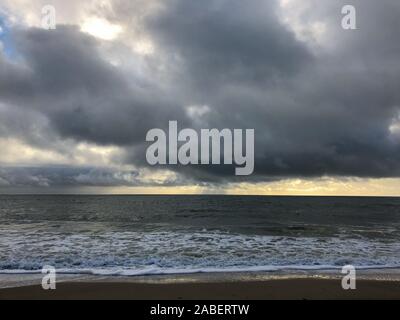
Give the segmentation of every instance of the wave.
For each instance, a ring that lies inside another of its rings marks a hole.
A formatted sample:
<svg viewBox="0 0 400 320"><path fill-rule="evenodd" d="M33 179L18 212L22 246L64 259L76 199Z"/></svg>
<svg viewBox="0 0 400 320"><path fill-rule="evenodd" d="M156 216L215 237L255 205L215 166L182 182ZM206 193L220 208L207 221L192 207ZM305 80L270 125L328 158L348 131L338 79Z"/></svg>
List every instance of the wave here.
<svg viewBox="0 0 400 320"><path fill-rule="evenodd" d="M298 237L239 234L205 230L193 232L185 230L163 231L121 231L97 232L92 230L68 233L60 231L43 231L14 229L8 227L7 232L0 233L0 273L40 273L44 265L54 266L59 273L72 274L88 274L120 276L231 272L262 272L266 271L339 269L343 266L350 264L360 269L400 268L400 243L395 239L391 240L385 239L380 240L363 237L352 238L347 236L329 237Z"/></svg>
<svg viewBox="0 0 400 320"><path fill-rule="evenodd" d="M62 269L56 270L57 274L66 275L89 275L112 276L140 276L163 275L195 274L204 273L227 273L262 272L276 272L280 271L285 272L300 271L331 271L340 270L343 268L334 265L316 266L307 266L294 265L290 266L262 266L239 268L195 268L191 269L183 268L166 268L168 269L158 268L132 269L123 270L113 269ZM379 270L400 269L400 265L370 265L366 266L354 266L358 270ZM41 274L43 270L0 270L0 274L5 274L9 275L18 274Z"/></svg>

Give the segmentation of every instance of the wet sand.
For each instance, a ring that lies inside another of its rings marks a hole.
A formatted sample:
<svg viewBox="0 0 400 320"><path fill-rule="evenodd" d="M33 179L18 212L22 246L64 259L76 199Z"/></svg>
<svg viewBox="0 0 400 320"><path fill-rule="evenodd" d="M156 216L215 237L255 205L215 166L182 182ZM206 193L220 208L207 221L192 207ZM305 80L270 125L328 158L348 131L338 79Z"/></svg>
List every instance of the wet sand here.
<svg viewBox="0 0 400 320"><path fill-rule="evenodd" d="M257 280L227 281L214 281L181 282L177 281L169 282L157 282L153 283L124 281L119 280L109 281L79 282L62 282L57 284L56 290L48 291L43 290L40 285L32 285L20 287L0 289L0 299L76 299L80 300L101 299L146 300L182 299L187 300L213 300L217 299L238 300L250 299L254 300L287 299L293 300L344 299L400 299L400 281L382 280L357 280L357 290L343 291L340 279L328 279L306 278L304 279L279 279Z"/></svg>

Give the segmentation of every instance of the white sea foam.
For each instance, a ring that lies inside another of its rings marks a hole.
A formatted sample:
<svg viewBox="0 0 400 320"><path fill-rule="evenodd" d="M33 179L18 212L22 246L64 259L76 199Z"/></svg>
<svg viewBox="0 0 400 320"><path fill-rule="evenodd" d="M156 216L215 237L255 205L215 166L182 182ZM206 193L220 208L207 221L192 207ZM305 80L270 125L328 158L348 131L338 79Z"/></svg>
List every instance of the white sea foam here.
<svg viewBox="0 0 400 320"><path fill-rule="evenodd" d="M150 268L125 270L112 268L108 269L58 269L56 274L67 275L88 275L111 276L136 276L159 275L195 274L204 273L231 273L254 272L297 271L330 271L341 270L341 267L329 265L315 267L309 266L293 266L264 266L236 268L204 268L200 269L180 268ZM392 265L372 265L368 266L356 266L357 270L381 270L400 269L400 265L396 266ZM0 274L6 275L19 274L25 275L34 274L41 274L41 270L0 270Z"/></svg>
<svg viewBox="0 0 400 320"><path fill-rule="evenodd" d="M39 273L43 265L47 264L55 266L59 273L72 274L91 274L113 276L122 276L230 272L296 270L312 270L337 269L346 264L352 264L361 269L393 268L400 267L400 245L398 241L380 240L359 237L355 238L343 237L290 237L234 234L216 231L210 232L205 230L197 232L189 232L184 230L148 232L131 231L127 232L120 231L99 233L90 231L70 234L52 231L33 232L29 231L22 233L21 229L8 226L0 236L0 273L8 274L29 273Z"/></svg>

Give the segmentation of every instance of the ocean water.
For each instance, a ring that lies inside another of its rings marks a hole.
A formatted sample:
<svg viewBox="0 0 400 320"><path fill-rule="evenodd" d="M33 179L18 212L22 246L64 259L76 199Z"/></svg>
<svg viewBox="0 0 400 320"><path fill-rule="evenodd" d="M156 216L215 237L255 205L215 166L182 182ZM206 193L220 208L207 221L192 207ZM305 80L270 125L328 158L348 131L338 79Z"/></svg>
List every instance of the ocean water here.
<svg viewBox="0 0 400 320"><path fill-rule="evenodd" d="M136 275L211 272L334 269L350 264L360 268L400 268L400 198L288 197L202 196L41 196L0 196L0 273L39 273L44 265L51 265L63 273L114 275Z"/></svg>

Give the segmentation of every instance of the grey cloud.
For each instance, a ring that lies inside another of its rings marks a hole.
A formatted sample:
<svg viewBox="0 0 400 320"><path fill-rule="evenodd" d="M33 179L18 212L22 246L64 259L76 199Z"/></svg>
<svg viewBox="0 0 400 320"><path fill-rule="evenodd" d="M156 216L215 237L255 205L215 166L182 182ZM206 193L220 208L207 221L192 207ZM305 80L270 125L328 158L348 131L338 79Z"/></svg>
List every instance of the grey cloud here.
<svg viewBox="0 0 400 320"><path fill-rule="evenodd" d="M50 187L50 179L44 175L40 172L41 170L36 169L32 172L26 168L16 168L12 170L5 168L0 168L0 179L2 182L2 186L18 186L41 187Z"/></svg>
<svg viewBox="0 0 400 320"><path fill-rule="evenodd" d="M129 145L143 141L146 131L169 114L176 114L179 119L185 121L179 104L171 103L170 98L162 93L155 83L130 82L123 73L101 57L97 41L93 38L83 34L73 27L61 26L55 31L48 31L37 29L15 31L14 37L19 53L23 58L26 72L18 72L17 67L0 60L0 68L9 70L9 77L0 78L1 83L13 83L13 85L1 86L0 94L5 102L14 106L36 111L45 115L56 132L63 137L102 144Z"/></svg>
<svg viewBox="0 0 400 320"><path fill-rule="evenodd" d="M400 75L398 60L400 49L395 39L398 22L394 18L400 14L400 5L394 1L359 1L355 2L359 15L359 30L347 32L341 29L341 8L345 1L336 1L327 5L315 2L314 12L320 13L334 33L329 34L335 46L330 52L319 51L314 57L308 52L307 45L294 39L292 34L275 19L273 6L265 7L258 2L210 1L206 5L189 1L176 1L151 22L164 47L181 55L187 78L194 78L194 96L200 95L200 102L213 107L207 122L208 127L256 128L256 176L249 179L262 179L273 176L318 176L323 175L384 177L400 175L400 144L390 138L389 125L399 112L400 100L398 86ZM210 174L217 176L232 175L233 170L213 166L181 170L191 176L207 170L199 179L208 179Z"/></svg>
<svg viewBox="0 0 400 320"><path fill-rule="evenodd" d="M74 177L74 181L78 184L89 186L116 186L120 185L124 186L139 185L138 180L139 172L124 172L112 170L105 170L93 169L88 172L82 173Z"/></svg>
<svg viewBox="0 0 400 320"><path fill-rule="evenodd" d="M170 184L199 183L226 183L234 181L262 181L290 177L317 177L323 175L371 177L400 177L400 141L391 134L389 127L400 111L400 63L400 44L396 41L400 23L400 3L394 0L374 1L353 1L358 8L358 31L343 31L340 26L340 8L345 2L341 0L333 1L328 4L312 0L315 9L303 18L308 21L324 21L328 27L328 49L312 48L308 43L298 40L288 27L280 22L276 14L277 1L197 0L172 0L164 8L146 17L141 28L155 43L155 54L143 62L148 68L144 76L110 65L102 55L102 43L79 32L78 28L61 26L54 32L32 29L15 31L14 38L19 54L25 59L23 64L0 57L0 101L9 108L7 114L15 120L22 116L15 109L28 111L48 119L47 132L54 132L58 139L70 138L102 145L122 145L128 153L126 163L145 168L146 132L152 128L167 128L169 120L178 120L180 128L254 128L256 132L256 167L253 177L235 178L232 166L167 167L181 173L183 178ZM73 175L74 179L62 179L63 183L97 185L124 184L116 175L93 171ZM208 105L211 111L195 121L187 117L183 108L189 105ZM14 130L0 118L0 135L24 133L28 139L30 130ZM126 9L122 19L129 31L128 7L123 0L120 7ZM132 53L132 59L143 59Z"/></svg>
<svg viewBox="0 0 400 320"><path fill-rule="evenodd" d="M53 166L55 167L4 167L0 169L0 186L7 187L39 187L44 188L70 186L68 187L87 186L100 186L104 187L121 186L136 186L141 184L138 179L140 173L136 171L120 171L115 169L105 168L71 167Z"/></svg>
<svg viewBox="0 0 400 320"><path fill-rule="evenodd" d="M177 54L182 60L182 68L186 68L186 76L193 81L196 86L195 91L200 86L210 89L214 86L221 87L225 82L242 84L247 81L252 85L260 86L278 79L282 76L288 76L302 69L303 65L312 62L312 56L306 45L295 39L295 35L281 23L276 15L276 6L274 1L253 0L249 3L240 0L220 1L211 0L201 1L194 1L172 0L160 14L150 18L147 23L161 50L172 56Z"/></svg>

